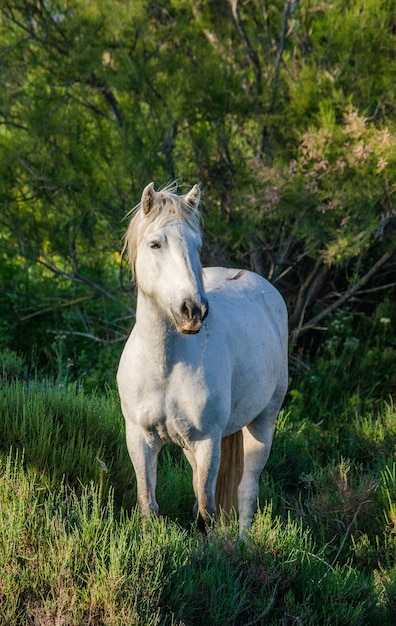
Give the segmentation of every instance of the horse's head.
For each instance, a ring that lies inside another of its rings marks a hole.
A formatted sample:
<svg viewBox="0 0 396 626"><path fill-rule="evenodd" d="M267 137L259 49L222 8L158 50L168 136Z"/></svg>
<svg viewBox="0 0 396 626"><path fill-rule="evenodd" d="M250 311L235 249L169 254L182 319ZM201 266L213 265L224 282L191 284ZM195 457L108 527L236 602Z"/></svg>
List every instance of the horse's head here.
<svg viewBox="0 0 396 626"><path fill-rule="evenodd" d="M199 254L201 245L200 218L198 207L200 196L199 188L196 184L189 193L179 196L168 190L156 192L152 182L143 191L142 197L125 237L125 241L131 266L140 294L153 300L174 322L178 331L184 334L195 334L200 330L208 312L208 304L202 285L202 272Z"/></svg>

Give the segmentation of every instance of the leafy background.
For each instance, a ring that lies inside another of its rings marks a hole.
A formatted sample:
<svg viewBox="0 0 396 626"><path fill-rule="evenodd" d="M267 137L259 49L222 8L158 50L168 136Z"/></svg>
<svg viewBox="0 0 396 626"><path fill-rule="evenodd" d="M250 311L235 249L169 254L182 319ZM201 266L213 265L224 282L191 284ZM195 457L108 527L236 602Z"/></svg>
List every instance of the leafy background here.
<svg viewBox="0 0 396 626"><path fill-rule="evenodd" d="M5 624L112 625L274 624L393 626L396 607L396 411L395 187L396 179L396 7L392 0L272 0L162 0L0 0L0 573L0 621ZM205 544L190 521L192 503L191 476L177 449L170 447L159 459L158 493L163 517L144 526L134 508L136 487L125 445L115 379L118 358L134 321L136 294L120 252L126 214L139 200L143 187L153 180L158 188L176 178L182 193L198 182L201 186L205 236L203 262L253 269L269 278L286 298L290 324L290 387L268 464L260 485L260 508L248 543L238 541L236 528L219 525Z"/></svg>
<svg viewBox="0 0 396 626"><path fill-rule="evenodd" d="M118 354L133 322L134 294L119 254L125 215L139 199L143 187L153 179L158 187L176 178L182 191L197 181L202 185L206 241L204 259L208 264L223 263L251 268L269 277L282 292L289 306L293 358L304 361L321 342L333 310L351 311L355 321L372 314L380 303L394 300L395 164L396 156L394 87L396 14L392 1L304 2L172 1L161 4L144 1L1 2L0 168L1 188L1 346L34 354L40 368L52 370L58 349L56 337L64 337L75 376L83 376L94 384L103 382L103 372L91 373L92 365Z"/></svg>

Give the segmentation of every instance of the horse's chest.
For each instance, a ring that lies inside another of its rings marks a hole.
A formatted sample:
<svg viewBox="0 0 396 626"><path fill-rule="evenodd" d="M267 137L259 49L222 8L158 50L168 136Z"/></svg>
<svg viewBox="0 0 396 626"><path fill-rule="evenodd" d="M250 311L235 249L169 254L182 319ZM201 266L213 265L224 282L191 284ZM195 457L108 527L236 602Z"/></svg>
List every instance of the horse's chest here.
<svg viewBox="0 0 396 626"><path fill-rule="evenodd" d="M207 421L205 417L209 399L208 393L205 385L197 383L192 385L187 375L182 383L178 378L171 377L156 384L145 384L138 390L134 413L136 422L149 433L156 434L162 441L167 442L171 441L187 449L205 427Z"/></svg>

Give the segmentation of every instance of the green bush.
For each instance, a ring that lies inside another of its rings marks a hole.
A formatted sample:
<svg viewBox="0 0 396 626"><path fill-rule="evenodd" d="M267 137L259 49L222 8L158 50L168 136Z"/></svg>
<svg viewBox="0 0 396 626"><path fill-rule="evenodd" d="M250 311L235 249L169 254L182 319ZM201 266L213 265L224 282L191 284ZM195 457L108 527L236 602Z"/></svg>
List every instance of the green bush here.
<svg viewBox="0 0 396 626"><path fill-rule="evenodd" d="M317 351L294 376L289 394L290 400L289 407L296 419L307 419L330 431L337 429L357 415L363 415L368 412L378 414L378 408L393 395L396 387L396 337L392 331L396 324L396 310L393 303L385 302L378 306L374 314L370 316L363 316L357 320L349 311L339 311L333 315Z"/></svg>

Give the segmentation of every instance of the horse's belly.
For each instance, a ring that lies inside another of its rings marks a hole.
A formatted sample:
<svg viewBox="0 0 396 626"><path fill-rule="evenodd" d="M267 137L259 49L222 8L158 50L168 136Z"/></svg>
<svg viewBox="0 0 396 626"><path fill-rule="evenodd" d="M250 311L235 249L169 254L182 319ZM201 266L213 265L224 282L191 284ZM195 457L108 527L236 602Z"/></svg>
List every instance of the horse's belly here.
<svg viewBox="0 0 396 626"><path fill-rule="evenodd" d="M243 427L252 422L255 418L259 416L269 403L275 390L271 389L271 394L264 391L262 393L252 392L248 395L236 397L232 399L230 415L226 426L223 432L223 436L227 436L239 430Z"/></svg>
<svg viewBox="0 0 396 626"><path fill-rule="evenodd" d="M260 384L260 380L256 379L255 383L245 386L246 393L236 393L234 388L231 400L231 405L229 418L226 426L222 435L226 436L235 432L250 423L263 412L272 399L276 389L276 385L264 384Z"/></svg>
<svg viewBox="0 0 396 626"><path fill-rule="evenodd" d="M228 382L230 397L228 420L223 432L224 437L231 434L250 423L264 411L278 391L286 387L287 383L287 355L286 350L272 328L263 322L261 329L253 333L252 329L253 323L249 322L245 327L242 323L235 325L226 342L228 355L229 383ZM221 361L224 361L224 351L221 359L217 363L214 356L212 366L214 371L221 369Z"/></svg>

